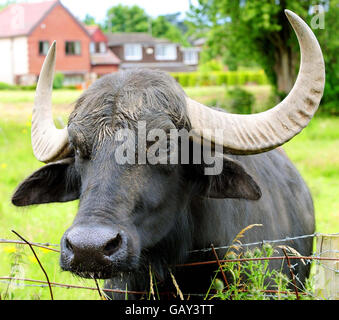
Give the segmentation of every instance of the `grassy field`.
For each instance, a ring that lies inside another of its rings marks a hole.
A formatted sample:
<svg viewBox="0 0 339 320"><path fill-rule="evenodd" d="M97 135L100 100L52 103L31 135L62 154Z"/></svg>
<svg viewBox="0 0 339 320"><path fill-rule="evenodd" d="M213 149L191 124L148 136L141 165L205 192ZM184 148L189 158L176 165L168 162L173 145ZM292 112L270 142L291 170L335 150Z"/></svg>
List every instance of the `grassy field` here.
<svg viewBox="0 0 339 320"><path fill-rule="evenodd" d="M10 198L17 184L41 165L33 156L30 143L30 129L31 109L34 96L33 92L0 91L0 238L11 239L18 239L10 230L15 230L27 239L36 242L46 242L58 244L63 233L71 224L77 210L77 201L64 204L52 204L20 209L11 205ZM300 134L285 145L288 155L297 167L310 187L314 200L316 211L317 232L334 233L339 231L339 118L329 118L317 116L313 119L308 127ZM14 275L27 278L45 280L44 276L33 256L28 248L21 249L11 244L0 244L0 277ZM58 254L46 250L36 249L43 265L46 269L52 282L82 285L96 288L94 281L75 278L68 273L61 272L58 263ZM55 117L60 116L65 122L74 102L81 92L75 91L62 91L55 91L53 99ZM55 299L100 299L97 291L53 288ZM190 88L186 90L189 96L202 102L224 96L224 88L218 87ZM32 287L11 289L14 299L49 299L48 288ZM271 88L265 86L248 88L256 95L258 105L264 103L268 97ZM3 296L7 290L8 284L0 281L0 292ZM15 265L16 260L20 261L23 267L18 269Z"/></svg>

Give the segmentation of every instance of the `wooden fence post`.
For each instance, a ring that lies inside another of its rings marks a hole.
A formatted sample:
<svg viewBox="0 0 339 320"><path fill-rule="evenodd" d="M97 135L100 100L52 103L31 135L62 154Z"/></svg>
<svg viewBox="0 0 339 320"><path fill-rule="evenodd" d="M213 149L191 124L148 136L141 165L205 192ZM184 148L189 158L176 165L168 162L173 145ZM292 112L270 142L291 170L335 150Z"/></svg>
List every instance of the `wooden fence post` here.
<svg viewBox="0 0 339 320"><path fill-rule="evenodd" d="M339 261L322 260L322 261L317 262L316 266L315 283L315 293L316 297L320 299L339 300ZM321 257L339 258L339 234L320 234L316 236L317 248L317 255Z"/></svg>

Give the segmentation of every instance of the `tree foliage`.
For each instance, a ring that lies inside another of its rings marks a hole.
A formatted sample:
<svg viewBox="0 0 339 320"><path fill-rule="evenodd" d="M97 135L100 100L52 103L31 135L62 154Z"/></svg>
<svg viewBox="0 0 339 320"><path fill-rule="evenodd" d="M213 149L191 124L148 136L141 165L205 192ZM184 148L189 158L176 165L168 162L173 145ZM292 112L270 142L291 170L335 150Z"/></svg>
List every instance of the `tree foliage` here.
<svg viewBox="0 0 339 320"><path fill-rule="evenodd" d="M155 18L149 17L144 10L136 5L132 6L126 6L120 4L109 9L107 13L107 17L103 27L105 31L116 32L147 32L158 38L165 38L171 41L184 45L188 45L185 34L187 28L182 20L179 19L180 13L176 13L167 15L162 15Z"/></svg>
<svg viewBox="0 0 339 320"><path fill-rule="evenodd" d="M6 1L4 2L6 3L0 4L0 11L1 11L7 7L8 6L17 2L14 0L8 0Z"/></svg>
<svg viewBox="0 0 339 320"><path fill-rule="evenodd" d="M175 23L169 21L167 17L168 16L159 16L153 20L152 23L152 34L154 37L161 38L165 38L173 42L182 44L183 45L188 45L187 39L186 38L182 31L175 25Z"/></svg>
<svg viewBox="0 0 339 320"><path fill-rule="evenodd" d="M88 14L86 14L85 19L82 21L87 25L95 25L97 24L95 19L92 15Z"/></svg>
<svg viewBox="0 0 339 320"><path fill-rule="evenodd" d="M326 68L326 82L323 102L325 103L325 107L330 113L339 114L339 42L339 38L336 32L339 30L339 0L331 0L329 3L329 10L325 13L324 24L325 22L324 29L319 29L315 32L323 51Z"/></svg>
<svg viewBox="0 0 339 320"><path fill-rule="evenodd" d="M270 80L283 95L289 92L294 83L299 65L299 51L296 37L283 11L288 8L296 13L309 23L312 18L311 11L312 5L322 5L327 9L329 2L335 2L339 0L303 0L299 1L289 0L199 0L196 6L191 5L189 16L190 27L191 31L205 35L207 39L207 51L206 58L210 59L220 55L230 67L235 69L240 65L249 65L258 64L264 69ZM332 14L333 20L338 19L338 15L331 10L325 15ZM328 24L328 32L334 31L333 26ZM320 37L320 43L324 49L325 56L327 53Z"/></svg>
<svg viewBox="0 0 339 320"><path fill-rule="evenodd" d="M150 29L150 19L145 10L141 8L136 5L130 6L120 4L109 9L107 13L107 18L105 22L104 27L106 31L115 32L148 32Z"/></svg>

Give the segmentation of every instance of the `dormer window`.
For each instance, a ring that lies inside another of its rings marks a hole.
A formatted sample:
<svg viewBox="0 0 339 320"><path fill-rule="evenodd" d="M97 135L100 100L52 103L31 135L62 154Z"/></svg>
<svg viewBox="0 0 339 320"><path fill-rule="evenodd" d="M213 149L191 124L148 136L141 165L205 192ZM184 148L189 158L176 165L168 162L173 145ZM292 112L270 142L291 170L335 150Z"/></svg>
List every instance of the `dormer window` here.
<svg viewBox="0 0 339 320"><path fill-rule="evenodd" d="M100 53L105 53L106 51L106 43L104 42L100 42L99 45L99 49Z"/></svg>
<svg viewBox="0 0 339 320"><path fill-rule="evenodd" d="M106 53L107 49L106 48L106 43L104 42L91 42L90 45L90 52L91 54L98 53Z"/></svg>
<svg viewBox="0 0 339 320"><path fill-rule="evenodd" d="M96 43L95 42L91 42L90 45L90 53L93 54L96 52Z"/></svg>
<svg viewBox="0 0 339 320"><path fill-rule="evenodd" d="M176 44L157 44L155 48L155 56L157 60L176 60L177 58L177 48Z"/></svg>
<svg viewBox="0 0 339 320"><path fill-rule="evenodd" d="M198 50L195 48L187 48L183 50L184 63L188 65L197 65L199 60Z"/></svg>
<svg viewBox="0 0 339 320"><path fill-rule="evenodd" d="M142 48L141 44L125 44L124 47L124 54L125 60L131 60L133 61L142 60Z"/></svg>

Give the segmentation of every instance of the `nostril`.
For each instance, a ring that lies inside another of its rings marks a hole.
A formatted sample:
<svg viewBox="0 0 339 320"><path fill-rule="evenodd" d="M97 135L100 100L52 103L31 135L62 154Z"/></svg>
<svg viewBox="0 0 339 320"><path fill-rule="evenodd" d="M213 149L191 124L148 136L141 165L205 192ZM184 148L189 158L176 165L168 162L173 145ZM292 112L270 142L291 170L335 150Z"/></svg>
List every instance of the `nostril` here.
<svg viewBox="0 0 339 320"><path fill-rule="evenodd" d="M66 248L70 251L73 252L73 247L69 240L66 238L65 243Z"/></svg>
<svg viewBox="0 0 339 320"><path fill-rule="evenodd" d="M120 234L117 234L117 236L109 241L107 243L103 250L104 255L109 256L113 255L121 246L122 242L122 238Z"/></svg>

